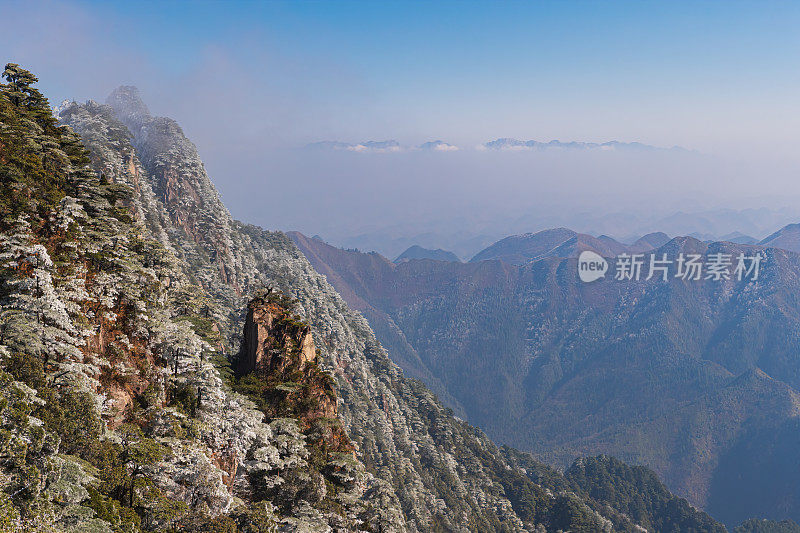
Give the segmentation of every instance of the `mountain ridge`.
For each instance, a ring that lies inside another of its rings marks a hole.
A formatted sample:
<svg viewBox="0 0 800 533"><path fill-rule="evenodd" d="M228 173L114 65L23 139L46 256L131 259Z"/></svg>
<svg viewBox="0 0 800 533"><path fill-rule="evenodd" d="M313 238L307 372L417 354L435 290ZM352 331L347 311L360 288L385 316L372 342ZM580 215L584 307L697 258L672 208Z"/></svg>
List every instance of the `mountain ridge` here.
<svg viewBox="0 0 800 533"><path fill-rule="evenodd" d="M614 140L600 143L576 141L564 142L554 140L543 142L532 140L524 141L513 138L500 138L484 143L482 147L488 150L513 151L526 151L565 150L588 150L611 151L631 151L635 152L648 151L674 151L689 152L685 148L674 146L670 148L662 148L637 142L622 142Z"/></svg>
<svg viewBox="0 0 800 533"><path fill-rule="evenodd" d="M582 251L591 250L605 257L613 257L623 253L642 253L651 251L669 242L669 237L662 232L654 232L638 238L634 243L627 245L605 235L597 237L580 233L562 227L507 237L498 241L477 253L469 262L497 259L513 265L519 265L547 257L577 257Z"/></svg>
<svg viewBox="0 0 800 533"><path fill-rule="evenodd" d="M586 284L577 281L573 233L562 229L537 249L517 265L494 259L463 264L403 263L378 275L359 271L358 252L326 249L327 265L318 265L317 243L300 243L311 248L309 258L316 267L340 272L347 263L350 274L367 283L345 287L382 312L385 320L401 331L422 362L466 411L466 419L484 428L491 437L537 455L551 464L566 466L575 456L607 453L654 468L673 490L735 526L749 514L786 512L769 506L782 499L797 501L793 491L764 498L755 493L732 509L723 502L734 495L737 482L725 476L737 469L726 457L740 446L754 446L770 432L777 432L769 439L785 439L796 415L798 377L791 362L795 359L793 331L799 304L793 293L800 256L784 250L725 243L707 243L688 237L674 238L651 251L658 256L685 253L765 253L765 269L758 281L748 286L702 282L617 282L610 280ZM794 471L788 454L763 451L777 477ZM763 493L772 480L752 468L747 486L758 486ZM697 442L683 440L686 432L702 435ZM473 325L468 334L456 325L465 323ZM777 398L771 403L760 400L764 394ZM775 310L767 302L779 302Z"/></svg>

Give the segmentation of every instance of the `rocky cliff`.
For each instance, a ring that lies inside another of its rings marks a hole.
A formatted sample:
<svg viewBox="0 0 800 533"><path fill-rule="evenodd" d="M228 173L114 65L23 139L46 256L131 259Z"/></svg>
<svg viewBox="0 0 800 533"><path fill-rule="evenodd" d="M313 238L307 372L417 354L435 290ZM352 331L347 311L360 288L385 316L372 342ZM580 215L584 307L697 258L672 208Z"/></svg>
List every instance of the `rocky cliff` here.
<svg viewBox="0 0 800 533"><path fill-rule="evenodd" d="M236 393L233 373L219 351L225 344L218 333L246 308L219 307L196 278L207 275L186 262L198 249L182 245L185 238L162 205L130 142L129 130L111 118L110 108L93 104L70 108L92 148L91 159L71 130L58 126L28 73L15 83L12 65L6 72L12 84L0 87L0 162L4 188L2 218L2 331L3 429L2 454L15 460L2 465L4 531L275 530L405 530L401 509L389 486L366 472L337 428L332 387L310 362L307 369L324 397L315 410L278 410L268 417L247 392ZM333 415L321 430L316 423L327 415ZM311 440L317 436L326 446L321 450Z"/></svg>
<svg viewBox="0 0 800 533"><path fill-rule="evenodd" d="M246 317L241 351L236 358L236 371L240 374L246 374L256 371L267 374L284 373L292 366L296 366L298 371L302 371L310 364L316 362L316 349L310 327L294 320L287 309L278 303L268 300L258 299L250 303ZM286 354L294 355L294 358L286 357Z"/></svg>

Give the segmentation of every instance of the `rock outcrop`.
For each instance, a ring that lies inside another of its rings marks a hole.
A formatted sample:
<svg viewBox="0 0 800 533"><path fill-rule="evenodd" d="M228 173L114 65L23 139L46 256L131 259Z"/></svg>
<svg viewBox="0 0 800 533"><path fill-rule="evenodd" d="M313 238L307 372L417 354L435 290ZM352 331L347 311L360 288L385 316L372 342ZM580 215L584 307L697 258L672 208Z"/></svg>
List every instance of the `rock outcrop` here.
<svg viewBox="0 0 800 533"><path fill-rule="evenodd" d="M255 400L270 418L289 416L298 420L302 429L307 431L321 423L327 427L314 443L323 445L338 452L351 452L353 449L337 416L337 395L330 375L322 371L316 362L317 354L311 328L291 312L292 300L271 291L265 295L254 299L249 302L241 348L236 360L237 387L244 380L251 378L250 383L241 389L256 395ZM254 390L252 386L253 379L259 388Z"/></svg>
<svg viewBox="0 0 800 533"><path fill-rule="evenodd" d="M243 340L241 350L236 360L236 372L241 375L256 371L265 374L282 374L287 372L288 368L294 366L301 372L305 369L308 363L315 362L317 354L310 326L294 320L289 311L279 303L260 297L250 302L245 320Z"/></svg>

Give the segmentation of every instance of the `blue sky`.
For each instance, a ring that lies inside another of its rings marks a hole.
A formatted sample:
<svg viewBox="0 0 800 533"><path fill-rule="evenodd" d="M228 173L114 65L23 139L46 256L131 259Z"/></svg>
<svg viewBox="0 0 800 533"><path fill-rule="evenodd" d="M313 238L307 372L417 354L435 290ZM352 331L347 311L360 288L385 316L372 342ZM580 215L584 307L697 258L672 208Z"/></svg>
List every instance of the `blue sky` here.
<svg viewBox="0 0 800 533"><path fill-rule="evenodd" d="M800 3L779 2L362 2L93 2L33 4L43 20L37 54L49 53L64 64L66 51L56 39L47 51L48 25L74 25L77 39L92 42L100 54L117 51L135 58L146 74L173 83L209 68L214 60L234 65L226 74L243 71L270 95L313 112L318 119L286 133L300 141L334 137L355 141L365 138L406 138L413 142L445 137L456 142L478 142L501 136L598 140L616 138L713 150L735 148L755 133L781 144L784 133L800 131L796 119L800 81ZM40 69L44 88L54 95L85 97L86 88L63 72L51 77ZM27 37L17 38L13 29L0 43L13 51L33 35L26 27ZM5 10L30 13L32 8L11 2ZM130 82L147 86L130 71ZM258 103L259 86L251 97Z"/></svg>
<svg viewBox="0 0 800 533"><path fill-rule="evenodd" d="M579 190L586 201L575 212L603 194L605 211L638 209L651 212L654 199L661 210L737 205L781 207L800 197L800 151L800 2L564 2L113 2L0 0L0 49L7 60L27 66L40 77L42 90L55 104L65 99L102 101L118 84L136 84L153 113L174 117L197 146L208 170L235 216L266 226L315 232L336 227L341 236L390 225L396 233L436 230L434 219L451 221L482 209L484 219L531 211L565 213ZM697 164L684 161L619 161L543 162L517 157L485 158L465 152L500 136L541 141L635 141L660 146L681 145L717 159ZM388 138L409 146L440 139L465 149L438 159L409 154L400 159L311 158L297 148L322 139L355 142ZM403 230L412 208L417 228Z"/></svg>

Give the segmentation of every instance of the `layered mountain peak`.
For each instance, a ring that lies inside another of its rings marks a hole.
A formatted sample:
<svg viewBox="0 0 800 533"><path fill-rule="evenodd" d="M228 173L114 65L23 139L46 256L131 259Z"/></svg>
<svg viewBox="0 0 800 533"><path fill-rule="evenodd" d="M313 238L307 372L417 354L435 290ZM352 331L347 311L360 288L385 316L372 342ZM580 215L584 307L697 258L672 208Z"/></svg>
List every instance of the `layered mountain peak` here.
<svg viewBox="0 0 800 533"><path fill-rule="evenodd" d="M141 98L138 88L134 86L120 86L113 91L106 99L106 103L113 108L116 115L125 122L136 120L140 121L150 117L149 109Z"/></svg>
<svg viewBox="0 0 800 533"><path fill-rule="evenodd" d="M636 240L631 246L631 249L638 251L639 250L649 250L660 247L667 243L670 239L668 235L662 232L654 232L645 235Z"/></svg>
<svg viewBox="0 0 800 533"><path fill-rule="evenodd" d="M565 258L577 257L582 251L591 250L608 258L624 253L645 253L661 247L670 241L669 236L661 232L655 232L643 236L630 245L626 245L607 235L597 237L561 227L536 232L510 236L495 243L475 255L470 261L499 260L515 266L550 257Z"/></svg>
<svg viewBox="0 0 800 533"><path fill-rule="evenodd" d="M241 265L237 265L230 234L233 221L208 175L195 146L186 136L177 122L171 118L151 116L136 87L122 85L110 94L107 101L115 116L108 119L113 122L119 121L131 132L132 142L142 166L152 184L153 192L171 220L171 225L199 246L202 253L208 255L212 268L199 278L205 287L210 287L210 278L216 277L239 294L242 290Z"/></svg>
<svg viewBox="0 0 800 533"><path fill-rule="evenodd" d="M800 223L794 223L786 226L762 240L759 244L763 246L780 248L791 251L800 252Z"/></svg>
<svg viewBox="0 0 800 533"><path fill-rule="evenodd" d="M509 264L519 265L547 257L575 257L585 250L591 250L607 257L628 251L628 247L612 238L607 236L595 237L562 227L543 230L536 233L529 233L507 237L497 242L475 255L469 262L476 262L494 259L503 261ZM645 241L637 241L637 251L644 251L654 248Z"/></svg>
<svg viewBox="0 0 800 533"><path fill-rule="evenodd" d="M432 249L424 248L418 245L412 245L396 258L394 262L396 263L419 259L427 259L441 261L460 262L460 259L452 252L441 249Z"/></svg>

